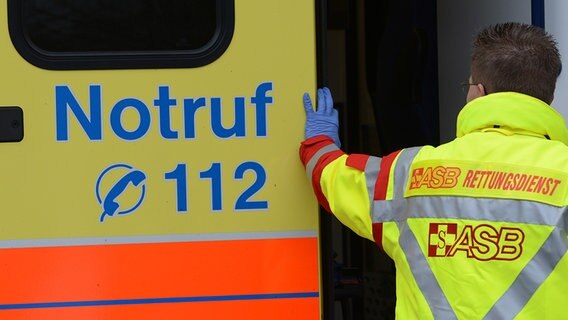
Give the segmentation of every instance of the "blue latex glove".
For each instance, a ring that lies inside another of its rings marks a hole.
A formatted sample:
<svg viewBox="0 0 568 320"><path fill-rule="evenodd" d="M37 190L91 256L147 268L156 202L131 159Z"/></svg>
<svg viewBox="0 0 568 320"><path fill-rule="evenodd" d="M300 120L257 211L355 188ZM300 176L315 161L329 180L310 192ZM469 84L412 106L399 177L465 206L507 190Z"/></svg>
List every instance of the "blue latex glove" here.
<svg viewBox="0 0 568 320"><path fill-rule="evenodd" d="M330 90L326 87L317 90L317 96L318 102L317 107L317 111L314 111L310 97L308 93L305 93L303 97L303 102L306 114L305 138L307 139L319 135L325 135L331 138L339 148L341 145L338 133L339 125L337 109L333 108L333 99Z"/></svg>

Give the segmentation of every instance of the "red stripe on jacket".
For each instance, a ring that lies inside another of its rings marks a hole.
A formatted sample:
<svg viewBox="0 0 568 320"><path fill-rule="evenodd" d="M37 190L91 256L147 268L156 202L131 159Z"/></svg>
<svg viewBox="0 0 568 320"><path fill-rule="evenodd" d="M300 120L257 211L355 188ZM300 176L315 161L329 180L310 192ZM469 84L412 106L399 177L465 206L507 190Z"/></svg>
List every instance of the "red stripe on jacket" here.
<svg viewBox="0 0 568 320"><path fill-rule="evenodd" d="M346 161L346 165L353 168L357 169L363 172L365 171L365 168L367 163L370 156L369 155L361 154L352 154L350 155L349 155Z"/></svg>
<svg viewBox="0 0 568 320"><path fill-rule="evenodd" d="M375 191L374 200L385 200L389 182L390 171L395 158L400 152L400 150L392 153L382 158L378 177L375 186Z"/></svg>
<svg viewBox="0 0 568 320"><path fill-rule="evenodd" d="M331 210L329 204L322 191L320 181L323 170L329 163L335 160L346 153L340 150L336 150L324 154L320 157L313 170L312 175L312 186L317 199L321 206L327 211L331 213ZM334 143L332 139L324 135L320 135L305 140L301 143L300 150L300 157L302 162L305 167L315 154L321 149Z"/></svg>

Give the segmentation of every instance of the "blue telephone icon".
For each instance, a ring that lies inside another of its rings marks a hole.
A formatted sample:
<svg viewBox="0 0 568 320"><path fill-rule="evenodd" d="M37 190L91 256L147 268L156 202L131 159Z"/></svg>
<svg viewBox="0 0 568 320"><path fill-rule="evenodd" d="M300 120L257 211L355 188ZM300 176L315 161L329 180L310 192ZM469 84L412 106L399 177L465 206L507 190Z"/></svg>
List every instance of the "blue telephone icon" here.
<svg viewBox="0 0 568 320"><path fill-rule="evenodd" d="M112 216L116 214L125 214L131 212L137 208L143 200L145 189L143 183L146 179L146 175L142 171L136 170L128 166L131 170L119 179L112 187L102 201L98 199L103 209L100 219L100 222L104 222L105 216ZM137 187L141 185L143 187L141 196L137 204L133 207L127 210L119 211L120 208L120 204L118 200L119 196L123 194L129 187Z"/></svg>

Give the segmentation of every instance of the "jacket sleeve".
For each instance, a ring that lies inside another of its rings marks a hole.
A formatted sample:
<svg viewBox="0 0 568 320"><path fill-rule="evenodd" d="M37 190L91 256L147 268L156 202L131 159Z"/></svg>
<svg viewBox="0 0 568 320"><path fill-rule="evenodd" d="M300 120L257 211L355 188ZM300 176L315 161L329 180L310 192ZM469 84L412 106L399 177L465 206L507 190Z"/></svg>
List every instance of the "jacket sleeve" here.
<svg viewBox="0 0 568 320"><path fill-rule="evenodd" d="M361 236L373 241L371 213L371 204L374 199L375 190L381 158L360 154L346 154L337 147L328 136L315 136L302 142L300 149L300 157L306 169L307 174L319 203L326 210L334 214L340 222Z"/></svg>

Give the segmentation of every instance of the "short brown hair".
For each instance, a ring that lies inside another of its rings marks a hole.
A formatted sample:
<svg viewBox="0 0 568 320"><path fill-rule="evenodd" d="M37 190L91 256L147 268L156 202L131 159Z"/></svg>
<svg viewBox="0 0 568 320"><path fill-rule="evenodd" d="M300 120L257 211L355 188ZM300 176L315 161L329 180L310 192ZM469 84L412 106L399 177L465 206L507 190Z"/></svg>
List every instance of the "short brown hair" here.
<svg viewBox="0 0 568 320"><path fill-rule="evenodd" d="M487 93L511 91L527 94L550 104L553 98L557 79L561 68L561 60L556 41L541 28L532 25L513 22L491 25L479 33L474 39L471 69L473 82L483 84Z"/></svg>

